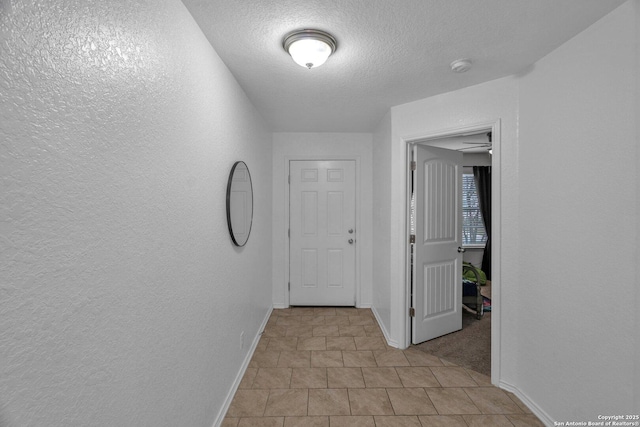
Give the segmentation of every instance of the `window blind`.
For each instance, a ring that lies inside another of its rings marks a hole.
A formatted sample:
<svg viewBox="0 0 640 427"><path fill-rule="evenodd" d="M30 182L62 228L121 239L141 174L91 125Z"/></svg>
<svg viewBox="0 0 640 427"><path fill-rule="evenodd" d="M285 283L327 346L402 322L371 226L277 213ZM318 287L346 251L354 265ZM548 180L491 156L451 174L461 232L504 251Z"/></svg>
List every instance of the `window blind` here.
<svg viewBox="0 0 640 427"><path fill-rule="evenodd" d="M477 191L473 174L464 174L462 186L463 202L462 207L463 212L462 243L464 245L470 246L474 245L483 246L486 242L487 237L482 216L480 209Z"/></svg>

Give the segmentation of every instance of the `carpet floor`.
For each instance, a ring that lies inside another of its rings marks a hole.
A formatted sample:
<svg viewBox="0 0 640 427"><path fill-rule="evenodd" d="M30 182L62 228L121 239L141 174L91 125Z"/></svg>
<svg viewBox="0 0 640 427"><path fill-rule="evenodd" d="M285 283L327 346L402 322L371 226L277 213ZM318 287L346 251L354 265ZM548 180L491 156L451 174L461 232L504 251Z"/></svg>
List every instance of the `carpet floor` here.
<svg viewBox="0 0 640 427"><path fill-rule="evenodd" d="M464 367L488 376L491 376L491 312L485 312L482 320L477 320L474 314L463 310L461 330L414 346L415 348ZM491 298L491 284L482 287L482 294Z"/></svg>

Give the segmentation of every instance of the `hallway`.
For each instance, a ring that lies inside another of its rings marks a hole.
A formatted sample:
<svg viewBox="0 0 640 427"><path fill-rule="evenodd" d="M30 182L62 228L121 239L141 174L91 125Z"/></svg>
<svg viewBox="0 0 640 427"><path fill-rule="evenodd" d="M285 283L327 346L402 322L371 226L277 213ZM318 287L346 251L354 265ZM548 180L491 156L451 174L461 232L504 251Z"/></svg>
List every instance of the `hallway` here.
<svg viewBox="0 0 640 427"><path fill-rule="evenodd" d="M274 309L262 337L222 425L226 427L270 426L321 426L325 427L358 426L543 426L536 417L512 394L492 386L488 377L448 362L414 348L403 351L387 346L371 310L367 309L323 307Z"/></svg>

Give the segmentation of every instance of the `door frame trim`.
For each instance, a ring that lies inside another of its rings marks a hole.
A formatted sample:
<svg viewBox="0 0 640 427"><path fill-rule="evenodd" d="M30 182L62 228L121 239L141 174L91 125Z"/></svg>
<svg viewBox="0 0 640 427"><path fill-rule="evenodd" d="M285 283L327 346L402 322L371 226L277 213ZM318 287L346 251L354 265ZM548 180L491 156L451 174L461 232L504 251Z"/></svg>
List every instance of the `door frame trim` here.
<svg viewBox="0 0 640 427"><path fill-rule="evenodd" d="M501 245L502 241L501 224L501 191L502 187L501 170L501 119L496 119L495 121L481 122L472 125L445 129L413 135L400 136L404 144L405 163L404 167L405 175L405 242L409 242L410 228L410 199L411 171L409 166L411 159L411 152L414 145L427 143L431 140L463 134L480 132L486 130L491 130L492 136L492 244L491 252L492 260L492 309L491 340L491 380L492 384L498 384L500 378L501 332ZM411 303L410 245L406 243L404 252L405 296L403 301L404 305L404 348L411 346L411 318L408 313Z"/></svg>
<svg viewBox="0 0 640 427"><path fill-rule="evenodd" d="M355 161L355 190L356 194L355 209L355 229L359 230L362 223L361 216L362 211L361 204L360 156L355 155L351 156L332 156L322 155L320 156L285 156L284 180L285 190L284 205L285 225L284 229L285 251L285 282L290 283L290 240L287 234L290 227L290 185L288 179L292 161ZM361 291L360 280L361 252L357 244L355 250L355 306L361 309ZM285 285L285 306L290 308L290 290Z"/></svg>

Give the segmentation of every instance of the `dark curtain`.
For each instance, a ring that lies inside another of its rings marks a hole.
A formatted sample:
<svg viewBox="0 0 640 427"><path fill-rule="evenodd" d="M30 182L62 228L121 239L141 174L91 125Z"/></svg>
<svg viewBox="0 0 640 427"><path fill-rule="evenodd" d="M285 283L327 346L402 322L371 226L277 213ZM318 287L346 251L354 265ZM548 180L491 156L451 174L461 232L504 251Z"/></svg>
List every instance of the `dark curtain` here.
<svg viewBox="0 0 640 427"><path fill-rule="evenodd" d="M491 280L491 166L473 166L473 172L478 194L479 201L479 205L487 235L486 245L484 251L481 269L485 272L487 279Z"/></svg>

